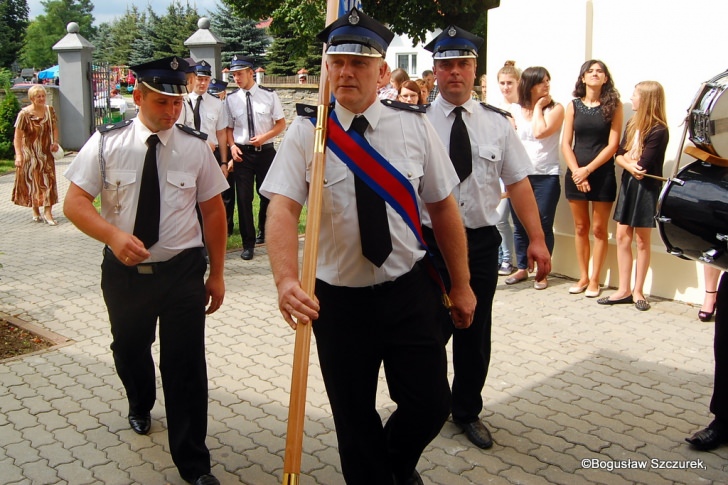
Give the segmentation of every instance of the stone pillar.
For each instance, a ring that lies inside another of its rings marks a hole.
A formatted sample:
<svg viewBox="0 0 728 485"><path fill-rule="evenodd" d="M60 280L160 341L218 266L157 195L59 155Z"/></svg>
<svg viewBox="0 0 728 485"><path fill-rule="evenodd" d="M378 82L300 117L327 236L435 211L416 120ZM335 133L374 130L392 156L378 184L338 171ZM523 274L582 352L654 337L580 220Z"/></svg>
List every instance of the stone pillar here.
<svg viewBox="0 0 728 485"><path fill-rule="evenodd" d="M92 53L95 47L80 34L78 23L70 22L67 26L67 35L51 48L58 53L59 73L59 127L61 145L67 150L79 150L90 136L94 127L92 96L89 71L91 67Z"/></svg>
<svg viewBox="0 0 728 485"><path fill-rule="evenodd" d="M261 67L258 67L255 71L255 76L256 80L255 82L260 85L264 85L264 77L265 69Z"/></svg>
<svg viewBox="0 0 728 485"><path fill-rule="evenodd" d="M225 43L209 30L210 24L209 18L201 17L198 21L198 30L183 43L190 48L190 56L197 62L204 60L210 64L212 69L213 78L220 78L222 66L221 61L221 48Z"/></svg>

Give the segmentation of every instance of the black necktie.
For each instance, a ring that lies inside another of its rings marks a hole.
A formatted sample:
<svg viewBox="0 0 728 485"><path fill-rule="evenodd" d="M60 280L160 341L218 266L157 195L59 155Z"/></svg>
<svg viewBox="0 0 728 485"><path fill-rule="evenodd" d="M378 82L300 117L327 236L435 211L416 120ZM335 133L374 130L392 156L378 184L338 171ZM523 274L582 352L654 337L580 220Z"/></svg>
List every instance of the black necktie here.
<svg viewBox="0 0 728 485"><path fill-rule="evenodd" d="M379 268L385 262L392 250L392 245L386 210L386 202L359 177L355 175L355 188L358 217L362 250L362 254ZM363 136L369 123L364 116L354 117L350 128Z"/></svg>
<svg viewBox="0 0 728 485"><path fill-rule="evenodd" d="M246 92L247 112L247 119L248 123L249 139L255 138L255 129L253 117L253 111L250 91Z"/></svg>
<svg viewBox="0 0 728 485"><path fill-rule="evenodd" d="M148 147L144 163L139 194L138 204L133 234L144 243L145 248L149 248L159 240L160 206L160 193L156 154L156 146L159 142L159 137L155 134L151 134L146 142Z"/></svg>
<svg viewBox="0 0 728 485"><path fill-rule="evenodd" d="M193 115L194 125L195 129L199 131L201 126L200 107L202 96L198 96L193 110Z"/></svg>
<svg viewBox="0 0 728 485"><path fill-rule="evenodd" d="M466 126L462 117L463 106L458 106L453 111L455 114L455 119L453 123L450 138L450 145L449 152L451 160L461 182L471 174L472 170L472 154L470 141Z"/></svg>

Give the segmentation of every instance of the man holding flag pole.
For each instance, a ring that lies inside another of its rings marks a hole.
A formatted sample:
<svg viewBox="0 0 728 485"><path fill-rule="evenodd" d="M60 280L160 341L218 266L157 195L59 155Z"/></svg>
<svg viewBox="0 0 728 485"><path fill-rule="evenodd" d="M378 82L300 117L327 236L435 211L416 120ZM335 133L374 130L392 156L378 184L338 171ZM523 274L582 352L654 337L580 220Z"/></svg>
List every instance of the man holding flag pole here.
<svg viewBox="0 0 728 485"><path fill-rule="evenodd" d="M445 149L423 111L393 101L380 102L376 95L377 80L386 72L385 52L394 35L386 27L354 8L327 26L317 37L326 43L325 62L330 92L337 99L330 115L326 114L326 160L321 183L321 208L311 211L311 194L315 190L316 153L313 142L319 128L303 106L291 125L260 191L270 199L267 227L269 257L279 296L279 309L299 338L301 328L312 327L316 338L320 365L334 417L344 478L348 484L398 485L423 483L415 468L423 449L436 437L451 408L444 341L436 318L442 295L448 304L455 325L464 328L471 324L476 300L470 287L465 234L451 190L459 182ZM315 295L306 289L306 246L304 250L303 275L299 280L297 224L303 204L309 203L309 225L313 214L320 219L320 245L315 252ZM443 285L430 260L421 231L420 210L426 205L452 281L449 295L442 294ZM390 395L397 407L384 426L375 406L379 368L384 365Z"/></svg>

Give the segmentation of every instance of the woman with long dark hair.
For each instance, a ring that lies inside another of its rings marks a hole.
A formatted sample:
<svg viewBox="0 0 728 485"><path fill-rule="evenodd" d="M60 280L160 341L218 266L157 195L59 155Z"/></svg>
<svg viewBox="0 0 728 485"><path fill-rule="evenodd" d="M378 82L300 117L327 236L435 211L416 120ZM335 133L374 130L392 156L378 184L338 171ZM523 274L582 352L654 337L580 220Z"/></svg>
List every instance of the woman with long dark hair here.
<svg viewBox="0 0 728 485"><path fill-rule="evenodd" d="M612 78L605 64L599 60L589 60L582 65L573 93L574 99L566 109L561 149L568 168L564 178L564 189L574 220L576 257L579 267L580 276L576 284L568 289L571 294L585 293L586 297L598 297L601 291L601 271L608 252L608 237L607 228L612 206L616 198L616 178L614 166L614 156L618 148L623 117L623 108ZM589 272L590 246L589 235L590 229L594 236L594 247L591 276Z"/></svg>

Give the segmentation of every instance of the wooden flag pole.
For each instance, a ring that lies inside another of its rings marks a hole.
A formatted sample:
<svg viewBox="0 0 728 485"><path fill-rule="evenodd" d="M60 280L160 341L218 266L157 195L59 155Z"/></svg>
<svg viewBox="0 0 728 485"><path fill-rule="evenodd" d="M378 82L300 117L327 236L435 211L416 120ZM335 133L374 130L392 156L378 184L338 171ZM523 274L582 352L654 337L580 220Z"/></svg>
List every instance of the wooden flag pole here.
<svg viewBox="0 0 728 485"><path fill-rule="evenodd" d="M317 122L315 132L314 151L307 203L307 219L303 252L301 280L302 289L313 298L315 294L315 284L322 199L325 161L326 133L330 93L325 63L326 57L324 44L320 77ZM296 330L291 388L284 463L283 485L298 485L301 467L307 385L310 353L311 325L298 323ZM338 17L338 0L328 0L325 26L331 23Z"/></svg>

